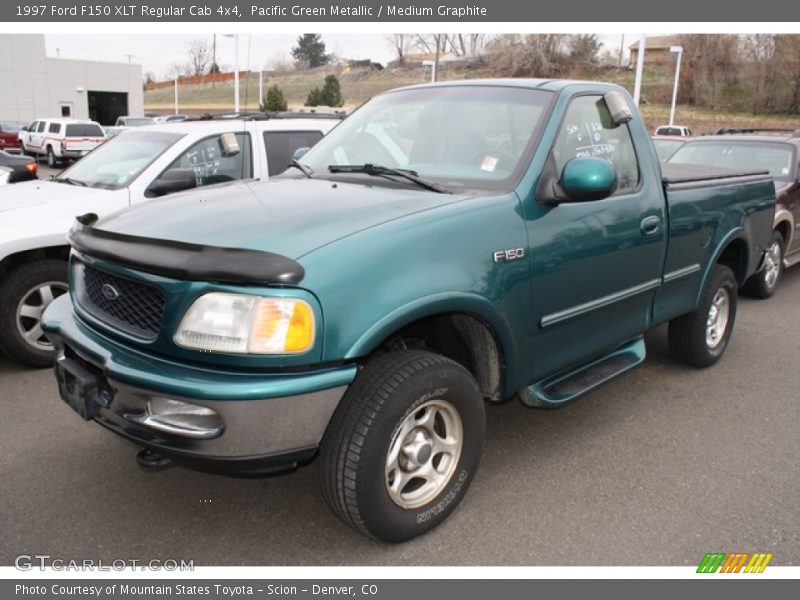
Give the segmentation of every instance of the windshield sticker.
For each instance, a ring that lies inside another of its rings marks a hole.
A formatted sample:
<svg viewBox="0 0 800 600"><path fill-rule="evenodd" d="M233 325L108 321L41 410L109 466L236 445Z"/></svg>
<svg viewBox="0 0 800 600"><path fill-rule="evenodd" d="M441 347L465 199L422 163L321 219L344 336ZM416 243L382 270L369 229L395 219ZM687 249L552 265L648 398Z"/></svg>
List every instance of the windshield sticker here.
<svg viewBox="0 0 800 600"><path fill-rule="evenodd" d="M494 172L498 163L499 159L490 155L486 155L483 159L480 166L481 170L490 172Z"/></svg>

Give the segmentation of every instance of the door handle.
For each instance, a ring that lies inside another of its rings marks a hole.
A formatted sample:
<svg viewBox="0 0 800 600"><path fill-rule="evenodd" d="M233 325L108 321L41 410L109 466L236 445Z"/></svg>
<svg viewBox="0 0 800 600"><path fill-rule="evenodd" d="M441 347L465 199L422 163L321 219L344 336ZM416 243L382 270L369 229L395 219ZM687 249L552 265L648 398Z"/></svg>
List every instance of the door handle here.
<svg viewBox="0 0 800 600"><path fill-rule="evenodd" d="M643 235L647 236L657 234L660 230L661 221L660 217L656 216L650 216L643 219L640 224L640 230Z"/></svg>

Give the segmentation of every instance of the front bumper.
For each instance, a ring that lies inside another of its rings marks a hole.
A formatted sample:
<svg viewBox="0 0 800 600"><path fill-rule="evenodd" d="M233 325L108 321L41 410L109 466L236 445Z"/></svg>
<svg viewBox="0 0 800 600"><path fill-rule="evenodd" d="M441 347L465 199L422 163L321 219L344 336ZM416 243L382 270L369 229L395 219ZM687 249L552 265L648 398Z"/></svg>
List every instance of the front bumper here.
<svg viewBox="0 0 800 600"><path fill-rule="evenodd" d="M193 467L223 471L265 471L288 467L313 456L336 406L355 376L355 366L299 373L262 373L251 371L237 372L187 364L133 350L93 330L76 317L69 297L65 294L50 305L43 318L43 328L56 347L56 373L62 398L86 419L92 419L133 443ZM148 403L155 399L179 400L213 409L223 423L218 433L204 436L148 425Z"/></svg>

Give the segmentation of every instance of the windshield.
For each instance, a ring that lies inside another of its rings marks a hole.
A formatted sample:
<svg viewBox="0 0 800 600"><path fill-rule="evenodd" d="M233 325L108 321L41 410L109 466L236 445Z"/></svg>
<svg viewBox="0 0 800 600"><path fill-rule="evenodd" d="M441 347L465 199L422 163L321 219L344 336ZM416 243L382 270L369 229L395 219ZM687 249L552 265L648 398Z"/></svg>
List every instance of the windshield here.
<svg viewBox="0 0 800 600"><path fill-rule="evenodd" d="M690 142L681 147L667 162L716 166L746 171L761 170L768 170L773 177L778 180L791 181L793 176L794 152L792 145L778 142L744 141L727 141Z"/></svg>
<svg viewBox="0 0 800 600"><path fill-rule="evenodd" d="M436 181L447 188L506 189L511 187L514 179L527 163L538 135L545 111L552 97L549 92L511 87L465 86L443 86L391 92L374 98L349 117L315 145L300 161L313 169L313 177L364 178L363 174L329 174L329 167L336 165L358 165L369 164L398 169L411 170L423 178ZM374 177L370 183L379 183Z"/></svg>
<svg viewBox="0 0 800 600"><path fill-rule="evenodd" d="M654 139L653 142L656 152L660 161L667 161L682 145L686 143L685 141L660 139Z"/></svg>
<svg viewBox="0 0 800 600"><path fill-rule="evenodd" d="M107 141L58 176L56 180L71 180L92 187L107 189L119 189L128 185L139 173L168 148L181 138L182 134L144 131L128 131Z"/></svg>

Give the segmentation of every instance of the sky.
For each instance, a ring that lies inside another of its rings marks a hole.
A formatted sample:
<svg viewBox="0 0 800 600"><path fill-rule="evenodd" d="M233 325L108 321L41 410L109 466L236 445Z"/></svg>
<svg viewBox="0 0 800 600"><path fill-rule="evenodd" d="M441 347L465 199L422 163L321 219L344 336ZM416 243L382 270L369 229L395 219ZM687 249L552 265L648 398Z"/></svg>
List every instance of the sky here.
<svg viewBox="0 0 800 600"><path fill-rule="evenodd" d="M104 35L100 34L49 34L45 35L47 56L86 60L101 60L115 62L127 62L129 54L133 55L131 62L141 64L144 73L153 72L159 80L165 78L176 62L189 62L187 47L192 40L199 37L211 39L213 34L175 34L165 35L125 34ZM290 50L303 32L282 34L239 34L239 61L241 69L257 70L267 68L277 55L290 59ZM385 63L394 58L394 53L385 35L358 34L323 34L326 50L344 58L364 59L369 58L377 62ZM234 39L217 34L217 61L220 66L233 68L235 63ZM102 57L98 58L98 48L103 48Z"/></svg>
<svg viewBox="0 0 800 600"><path fill-rule="evenodd" d="M84 60L100 60L112 62L131 62L142 65L143 74L153 73L157 80L167 79L173 73L175 63L185 63L189 61L187 48L191 41L198 37L212 39L212 33L155 35L145 34L67 34L45 33L47 56ZM268 69L278 55L290 60L290 50L303 32L281 34L273 33L251 34L239 33L239 63L242 70L253 70ZM323 33L322 38L326 45L326 50L346 59L370 59L384 64L396 57L389 41L390 34L345 34ZM234 38L217 34L217 62L224 70L235 68ZM605 46L619 48L620 34L600 34L600 38ZM638 34L625 34L625 47L636 40Z"/></svg>

